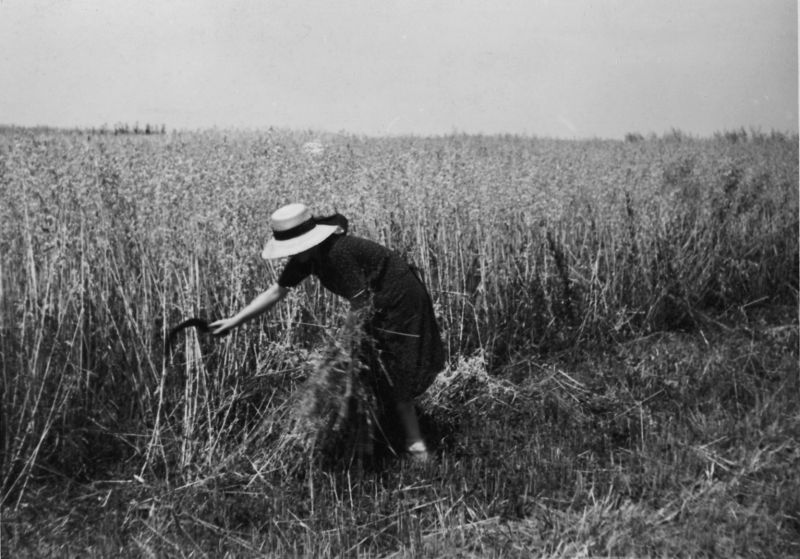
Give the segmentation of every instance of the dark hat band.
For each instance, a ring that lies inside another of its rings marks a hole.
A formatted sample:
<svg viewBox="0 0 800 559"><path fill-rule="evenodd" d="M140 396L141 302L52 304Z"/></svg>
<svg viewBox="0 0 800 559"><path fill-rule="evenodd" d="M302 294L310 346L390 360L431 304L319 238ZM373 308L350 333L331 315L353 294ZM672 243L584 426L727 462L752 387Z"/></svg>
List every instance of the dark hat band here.
<svg viewBox="0 0 800 559"><path fill-rule="evenodd" d="M313 218L289 229L281 231L273 230L273 239L280 241L286 241L300 236L312 230L316 224Z"/></svg>

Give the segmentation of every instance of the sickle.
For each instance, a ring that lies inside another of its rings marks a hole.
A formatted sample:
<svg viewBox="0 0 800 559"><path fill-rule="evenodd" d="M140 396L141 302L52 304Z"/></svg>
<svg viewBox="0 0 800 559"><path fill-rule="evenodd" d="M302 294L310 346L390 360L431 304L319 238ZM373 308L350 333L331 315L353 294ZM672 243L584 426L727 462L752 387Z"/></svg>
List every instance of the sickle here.
<svg viewBox="0 0 800 559"><path fill-rule="evenodd" d="M211 330L208 322L200 318L194 317L180 323L180 324L170 330L167 337L166 348L169 349L173 346L176 338L179 333L186 328L195 327L203 333L209 333Z"/></svg>

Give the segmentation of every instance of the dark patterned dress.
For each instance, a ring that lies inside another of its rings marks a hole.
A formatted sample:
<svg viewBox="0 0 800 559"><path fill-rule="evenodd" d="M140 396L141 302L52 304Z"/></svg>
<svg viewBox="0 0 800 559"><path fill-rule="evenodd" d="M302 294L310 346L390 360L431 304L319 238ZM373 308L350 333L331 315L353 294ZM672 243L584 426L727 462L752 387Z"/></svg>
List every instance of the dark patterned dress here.
<svg viewBox="0 0 800 559"><path fill-rule="evenodd" d="M333 235L313 250L310 260L301 263L296 257L291 257L278 280L279 285L286 288L294 287L310 275L316 275L324 287L334 293L349 300L354 310L372 306L366 330L374 340L382 367L388 375L388 383L378 387L380 391L398 401L406 401L423 393L431 384L444 365L444 352L430 297L424 285L406 261L397 253L375 242L350 235Z"/></svg>

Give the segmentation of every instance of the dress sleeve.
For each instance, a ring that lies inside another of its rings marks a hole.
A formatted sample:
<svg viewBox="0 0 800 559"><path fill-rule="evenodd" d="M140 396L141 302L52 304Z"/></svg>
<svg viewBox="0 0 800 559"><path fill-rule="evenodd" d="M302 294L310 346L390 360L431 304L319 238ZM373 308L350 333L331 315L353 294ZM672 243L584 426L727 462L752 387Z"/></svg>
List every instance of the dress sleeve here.
<svg viewBox="0 0 800 559"><path fill-rule="evenodd" d="M285 288L291 288L295 287L311 274L311 269L310 262L302 263L294 258L290 258L280 275L278 279L278 285Z"/></svg>

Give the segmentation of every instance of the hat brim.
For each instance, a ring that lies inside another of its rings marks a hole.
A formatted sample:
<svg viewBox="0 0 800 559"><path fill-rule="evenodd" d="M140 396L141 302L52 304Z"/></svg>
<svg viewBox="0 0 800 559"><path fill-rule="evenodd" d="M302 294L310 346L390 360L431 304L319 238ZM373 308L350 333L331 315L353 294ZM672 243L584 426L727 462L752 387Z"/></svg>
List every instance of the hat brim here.
<svg viewBox="0 0 800 559"><path fill-rule="evenodd" d="M333 225L327 225L317 224L310 231L292 239L284 240L277 240L273 238L266 243L261 255L265 259L273 259L291 256L301 253L321 243L337 231L340 227Z"/></svg>

